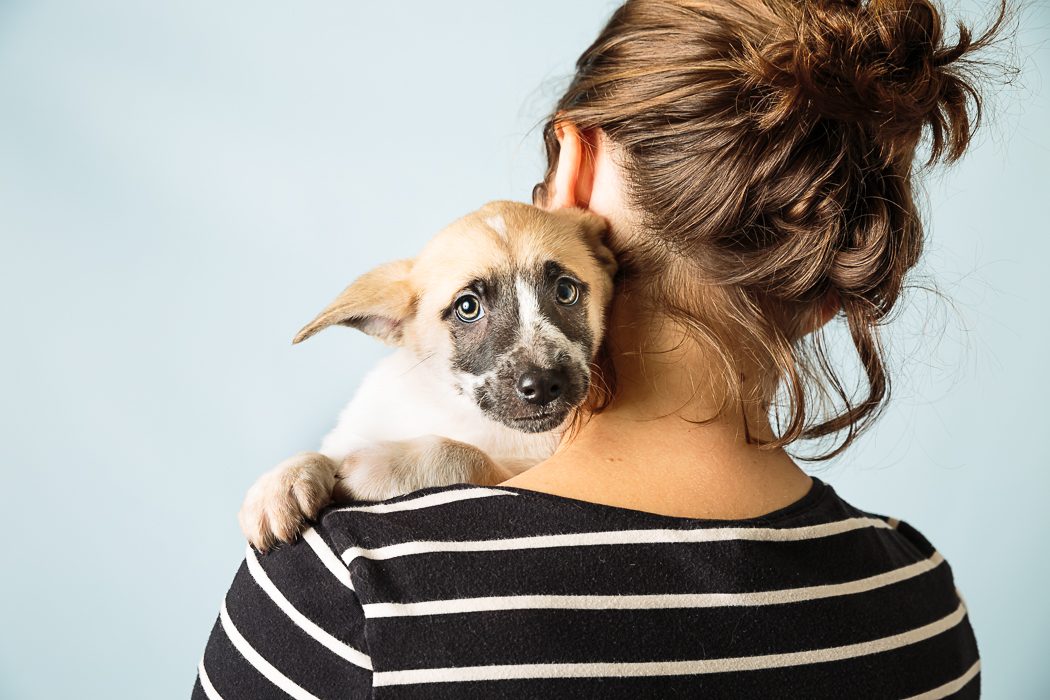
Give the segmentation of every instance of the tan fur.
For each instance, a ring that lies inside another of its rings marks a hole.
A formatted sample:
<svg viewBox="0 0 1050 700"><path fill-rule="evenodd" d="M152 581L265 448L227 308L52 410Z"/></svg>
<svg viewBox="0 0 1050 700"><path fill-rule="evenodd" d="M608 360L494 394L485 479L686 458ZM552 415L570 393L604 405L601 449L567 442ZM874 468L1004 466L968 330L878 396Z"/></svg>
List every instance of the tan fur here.
<svg viewBox="0 0 1050 700"><path fill-rule="evenodd" d="M383 265L365 274L349 286L312 321L299 331L292 344L301 342L323 329L334 324L349 325L360 329L390 344L398 344L401 337L401 321L411 313L415 301L413 289L408 280L412 267L412 260L397 260Z"/></svg>
<svg viewBox="0 0 1050 700"><path fill-rule="evenodd" d="M354 500L383 500L408 492L431 486L440 486L469 482L483 485L496 483L509 477L483 452L474 446L436 435L427 435L413 440L380 442L351 454L340 466L333 496L334 501Z"/></svg>

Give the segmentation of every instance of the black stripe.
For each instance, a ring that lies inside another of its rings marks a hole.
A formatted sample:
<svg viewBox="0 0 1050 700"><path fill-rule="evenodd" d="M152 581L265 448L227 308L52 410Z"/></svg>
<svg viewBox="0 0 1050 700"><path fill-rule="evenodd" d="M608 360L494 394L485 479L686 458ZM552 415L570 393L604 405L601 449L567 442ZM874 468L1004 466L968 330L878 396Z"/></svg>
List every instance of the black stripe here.
<svg viewBox="0 0 1050 700"><path fill-rule="evenodd" d="M280 698L286 700L287 695L258 672L237 650L227 636L221 624L221 620L217 620L215 624L204 655L204 664L206 672L219 695L225 700L232 700L236 698L256 698L263 700ZM194 698L204 697L202 688L200 696L196 696L196 687Z"/></svg>
<svg viewBox="0 0 1050 700"><path fill-rule="evenodd" d="M519 495L496 496L452 502L438 507L382 513L346 511L337 506L322 512L321 521L330 532L337 547L376 548L415 539L447 541L463 541L584 532L644 529L692 530L731 527L801 527L857 517L880 517L847 506L825 485L817 481L809 495L793 507L785 509L780 514L740 521L699 520L671 517L517 490L511 492ZM430 488L383 502L398 503L437 493L479 488L468 484L458 484L453 486ZM425 533L425 537L413 538L412 530Z"/></svg>
<svg viewBox="0 0 1050 700"><path fill-rule="evenodd" d="M365 602L395 602L506 595L601 595L679 593L737 593L840 583L877 575L919 561L916 553L901 545L899 535L891 531L867 529L798 542L760 542L748 541L598 545L470 552L436 552L403 556L385 560L354 559L352 566L361 583L357 586Z"/></svg>
<svg viewBox="0 0 1050 700"><path fill-rule="evenodd" d="M851 698L898 698L925 692L961 675L972 665L975 655L960 662L958 648L968 646L966 627L962 626L929 640L893 651L840 661L810 664L788 668L686 676L487 681L463 683L390 686L375 689L373 698L384 699L413 700L417 698L447 697L465 700L493 698L601 698L609 700L643 698L804 698L813 700ZM959 697L975 697L979 683L971 683Z"/></svg>

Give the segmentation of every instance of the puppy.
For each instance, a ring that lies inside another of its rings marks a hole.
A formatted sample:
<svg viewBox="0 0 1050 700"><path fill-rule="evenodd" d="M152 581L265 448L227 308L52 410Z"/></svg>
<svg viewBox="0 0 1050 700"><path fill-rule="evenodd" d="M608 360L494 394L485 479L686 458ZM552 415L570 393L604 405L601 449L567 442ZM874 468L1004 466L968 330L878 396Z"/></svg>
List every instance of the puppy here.
<svg viewBox="0 0 1050 700"><path fill-rule="evenodd" d="M334 324L354 327L398 348L369 373L317 451L301 453L281 463L251 486L238 517L249 542L260 549L295 538L303 523L332 501L381 500L421 488L459 483L496 484L551 456L572 415L588 396L592 361L601 342L617 262L602 241L607 226L600 217L575 208L550 212L520 203L497 200L445 227L415 258L389 262L359 277L293 339L295 344Z"/></svg>

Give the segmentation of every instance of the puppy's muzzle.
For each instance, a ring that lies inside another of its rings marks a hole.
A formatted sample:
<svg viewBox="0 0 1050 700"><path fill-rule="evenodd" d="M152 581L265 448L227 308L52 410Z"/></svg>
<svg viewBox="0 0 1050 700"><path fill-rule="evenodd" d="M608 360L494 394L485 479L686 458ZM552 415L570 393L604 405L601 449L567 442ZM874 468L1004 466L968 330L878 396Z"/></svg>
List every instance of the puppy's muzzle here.
<svg viewBox="0 0 1050 700"><path fill-rule="evenodd" d="M475 402L490 418L522 432L533 433L553 430L564 422L569 413L585 399L589 384L586 365L577 366L574 362L558 362L559 356L545 358L551 363L521 357L521 352L515 357L509 357L473 391Z"/></svg>

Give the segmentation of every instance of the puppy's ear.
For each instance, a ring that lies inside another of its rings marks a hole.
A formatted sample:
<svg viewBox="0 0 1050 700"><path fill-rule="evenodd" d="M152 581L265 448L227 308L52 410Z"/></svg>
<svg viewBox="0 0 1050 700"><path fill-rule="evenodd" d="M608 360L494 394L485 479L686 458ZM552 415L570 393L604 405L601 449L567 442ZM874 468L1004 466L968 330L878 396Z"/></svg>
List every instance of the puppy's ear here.
<svg viewBox="0 0 1050 700"><path fill-rule="evenodd" d="M294 339L293 344L301 342L327 327L336 324L354 327L391 345L399 345L402 341L404 324L414 312L416 299L409 281L409 275L413 262L410 258L387 263L364 274L350 285L312 321L301 329Z"/></svg>
<svg viewBox="0 0 1050 700"><path fill-rule="evenodd" d="M567 207L554 210L550 213L569 219L583 234L596 259L605 272L611 277L617 272L618 266L615 256L606 243L608 235L608 222L602 217L589 211L572 207Z"/></svg>

